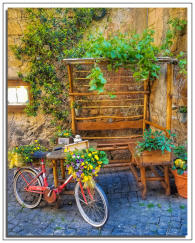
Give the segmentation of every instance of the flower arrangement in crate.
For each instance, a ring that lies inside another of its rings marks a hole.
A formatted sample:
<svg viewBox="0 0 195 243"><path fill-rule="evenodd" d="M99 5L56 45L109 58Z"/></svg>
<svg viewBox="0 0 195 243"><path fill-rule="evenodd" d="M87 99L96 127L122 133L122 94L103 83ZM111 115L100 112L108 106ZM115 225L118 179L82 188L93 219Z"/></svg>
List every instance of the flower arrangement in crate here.
<svg viewBox="0 0 195 243"><path fill-rule="evenodd" d="M56 134L56 136L58 139L58 144L64 144L66 145L70 143L70 137L72 136L72 132L71 129L69 129L63 130L59 129Z"/></svg>
<svg viewBox="0 0 195 243"><path fill-rule="evenodd" d="M174 134L169 131L167 131L166 135L162 133L162 131L152 131L152 129L146 129L143 136L142 141L138 142L135 150L135 154L136 156L141 158L142 162L151 162L151 156L153 161L159 162L163 161L161 162L171 161L171 154L172 150L175 146L174 144L174 140L175 134ZM168 134L169 134L169 136L165 136Z"/></svg>
<svg viewBox="0 0 195 243"><path fill-rule="evenodd" d="M26 165L29 163L33 162L33 156L34 152L40 151L44 152L48 150L43 146L41 145L40 144L38 140L35 140L33 144L29 145L23 145L17 146L12 149L8 151L8 156L9 168L11 169L15 167L21 167Z"/></svg>
<svg viewBox="0 0 195 243"><path fill-rule="evenodd" d="M69 152L65 149L66 156L65 163L66 166L68 170L68 173L72 175L74 179L75 179L84 183L84 187L93 187L94 183L94 177L98 176L98 173L103 166L109 162L106 153L103 151L99 151L93 148L89 148L89 149L78 150L70 151Z"/></svg>

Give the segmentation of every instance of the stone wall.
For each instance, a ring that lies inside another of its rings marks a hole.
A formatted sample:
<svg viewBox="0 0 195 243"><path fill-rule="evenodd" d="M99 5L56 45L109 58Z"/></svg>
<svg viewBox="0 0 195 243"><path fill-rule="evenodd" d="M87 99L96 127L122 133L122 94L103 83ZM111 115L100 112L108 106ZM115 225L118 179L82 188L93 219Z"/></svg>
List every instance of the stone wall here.
<svg viewBox="0 0 195 243"><path fill-rule="evenodd" d="M86 34L90 32L94 33L101 31L106 36L120 32L123 33L136 30L140 34L147 26L155 29L155 34L154 38L156 44L160 44L165 36L165 33L167 29L167 22L170 17L175 17L186 18L187 13L186 9L175 8L171 9L167 8L149 8L151 9L141 8L137 9L133 8L114 8L109 10L106 16L101 20L93 23L91 28L86 30ZM9 147L19 144L25 144L29 143L36 138L42 139L43 143L47 145L50 137L51 137L54 131L49 122L50 118L39 114L36 118L32 117L28 117L23 113L8 113L8 143ZM25 72L27 69L26 63L16 60L11 50L12 45L20 43L20 39L26 27L26 17L23 9L8 9L7 18L8 16L8 79L17 79L17 71ZM150 116L151 120L165 126L166 87L166 65L162 65L160 78L151 84L150 109ZM187 105L187 82L177 75L175 71L175 75L173 91L173 105L172 128L178 135L178 141L180 142L185 140L187 135L187 123L182 123L176 108L182 105ZM186 51L187 41L187 37L186 33L183 33L174 44L172 52Z"/></svg>

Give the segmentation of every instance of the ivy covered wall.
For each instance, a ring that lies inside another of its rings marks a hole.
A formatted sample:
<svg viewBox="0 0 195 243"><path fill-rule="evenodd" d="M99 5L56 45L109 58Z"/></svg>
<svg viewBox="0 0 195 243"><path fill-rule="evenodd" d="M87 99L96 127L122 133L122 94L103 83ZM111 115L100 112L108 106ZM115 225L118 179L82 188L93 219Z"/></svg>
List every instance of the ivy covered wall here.
<svg viewBox="0 0 195 243"><path fill-rule="evenodd" d="M138 9L128 8L115 8L107 10L107 14L101 19L97 21L93 20L91 25L85 30L84 37L90 32L94 33L101 31L105 37L118 32L123 33L136 30L140 34L145 28L149 27L155 29L155 34L154 38L156 44L160 44L165 36L168 27L167 22L170 17L178 17L184 19L186 19L187 10L177 8L173 9L163 8L153 8L149 9L143 8ZM8 143L9 147L20 144L27 144L36 138L41 139L41 142L45 145L49 145L48 142L53 135L55 127L50 124L51 117L48 115L39 114L35 117L29 117L23 112L18 113L12 112L8 114ZM11 49L12 46L20 43L20 40L26 28L27 17L24 9L8 9L8 79L18 79L17 71L24 73L28 70L27 63L16 59ZM180 115L178 112L178 106L182 106L187 105L187 84L186 80L178 74L176 69L175 75L173 93L173 104L172 127L174 131L178 134L178 141L185 141L186 137L187 122L181 122ZM161 69L160 79L154 82L151 87L150 106L150 113L151 119L161 125L165 125L164 108L166 104L165 89L166 91L166 84L165 80L166 76L166 70L164 64ZM172 52L186 51L187 41L187 33L185 32L178 37L172 48ZM71 121L68 116L66 122L68 127ZM68 102L65 108L68 109Z"/></svg>

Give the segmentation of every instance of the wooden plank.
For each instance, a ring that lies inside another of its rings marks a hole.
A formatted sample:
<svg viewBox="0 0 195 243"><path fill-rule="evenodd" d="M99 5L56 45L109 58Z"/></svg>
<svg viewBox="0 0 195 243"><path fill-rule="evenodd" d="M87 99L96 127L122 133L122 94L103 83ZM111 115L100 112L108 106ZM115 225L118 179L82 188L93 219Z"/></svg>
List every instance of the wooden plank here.
<svg viewBox="0 0 195 243"><path fill-rule="evenodd" d="M67 58L69 59L64 59L62 60L66 63L77 63L82 64L82 63L86 64L86 62L93 61L93 63L97 61L100 62L108 62L109 60L110 59L102 58ZM177 63L178 61L177 59L169 57L157 57L157 61L159 62L166 63ZM129 65L133 65L135 64L131 64Z"/></svg>
<svg viewBox="0 0 195 243"><path fill-rule="evenodd" d="M74 104L74 96L70 96L71 113L72 123L71 122L72 133L75 134L76 134L76 130L75 117L75 110L73 106ZM68 64L67 68L68 70L69 85L70 87L70 93L74 92L73 91L72 75L72 67Z"/></svg>
<svg viewBox="0 0 195 243"><path fill-rule="evenodd" d="M130 119L141 118L144 116L142 115L138 115L136 116L123 116L125 117L119 116L103 116L89 117L76 117L75 120L84 120L99 119L104 119L108 118L117 119Z"/></svg>
<svg viewBox="0 0 195 243"><path fill-rule="evenodd" d="M146 127L145 121L147 118L147 111L148 99L148 95L146 94L144 94L144 102L143 117L143 134ZM148 87L148 80L145 80L144 83L144 91L146 91Z"/></svg>
<svg viewBox="0 0 195 243"><path fill-rule="evenodd" d="M99 122L77 122L77 130L81 131L96 130L116 130L120 129L137 128L142 128L143 124L143 120L141 119L142 120L130 121L112 122L112 123L97 121Z"/></svg>
<svg viewBox="0 0 195 243"><path fill-rule="evenodd" d="M114 108L131 108L138 107L142 107L145 105L132 105L128 106L83 106L80 108L85 109L99 109Z"/></svg>
<svg viewBox="0 0 195 243"><path fill-rule="evenodd" d="M100 100L95 99L91 100L92 99L88 100L84 100L80 99L82 100L76 100L79 102L84 103L95 102L93 103L101 102L105 103L106 102L119 102L134 101L142 101L145 99L143 98L128 99L121 99L123 100L119 99L117 99L113 98L115 99L103 100L104 99Z"/></svg>
<svg viewBox="0 0 195 243"><path fill-rule="evenodd" d="M167 112L166 126L167 130L171 130L172 111L172 89L173 83L172 85L173 81L173 65L171 64L167 64L167 99L166 114Z"/></svg>
<svg viewBox="0 0 195 243"><path fill-rule="evenodd" d="M109 91L111 92L104 92L100 93L94 92L80 93L74 92L76 93L70 92L69 95L72 96L86 96L101 95L109 95L111 93L114 95L122 95L137 94L149 94L149 91L133 91L115 92Z"/></svg>
<svg viewBox="0 0 195 243"><path fill-rule="evenodd" d="M101 140L106 139L126 139L137 138L142 137L142 134L138 135L140 134L136 134L136 135L125 136L111 137L113 136L109 137L83 137L81 138L89 140L92 139L103 139Z"/></svg>
<svg viewBox="0 0 195 243"><path fill-rule="evenodd" d="M97 150L109 151L122 150L128 149L128 146L124 146L122 147L114 147L116 148L112 147L109 147L97 148Z"/></svg>
<svg viewBox="0 0 195 243"><path fill-rule="evenodd" d="M137 88L138 84L136 83L131 83L133 82L129 83L129 80L127 81L128 83L113 84L106 83L105 86L113 86L111 87L116 86L118 87L119 86L130 86L128 87L136 86ZM84 87L90 87L90 85L84 84L86 85L81 85ZM83 78L74 78L77 79L85 79ZM143 86L143 84L141 85L138 87Z"/></svg>
<svg viewBox="0 0 195 243"><path fill-rule="evenodd" d="M109 164L122 163L130 163L130 160L126 159L122 160L109 160Z"/></svg>
<svg viewBox="0 0 195 243"><path fill-rule="evenodd" d="M22 80L8 79L8 87L12 87L13 86L14 87L19 86L17 87L21 86L25 86L30 87L30 84L27 82L22 81Z"/></svg>
<svg viewBox="0 0 195 243"><path fill-rule="evenodd" d="M108 168L119 167L128 167L131 165L128 163L117 163L115 164L110 164L104 165L104 168Z"/></svg>
<svg viewBox="0 0 195 243"><path fill-rule="evenodd" d="M166 134L167 135L168 135L167 128L159 125L150 121L145 120L145 123L152 126L165 132Z"/></svg>
<svg viewBox="0 0 195 243"><path fill-rule="evenodd" d="M146 180L149 181L164 181L164 177L146 177Z"/></svg>

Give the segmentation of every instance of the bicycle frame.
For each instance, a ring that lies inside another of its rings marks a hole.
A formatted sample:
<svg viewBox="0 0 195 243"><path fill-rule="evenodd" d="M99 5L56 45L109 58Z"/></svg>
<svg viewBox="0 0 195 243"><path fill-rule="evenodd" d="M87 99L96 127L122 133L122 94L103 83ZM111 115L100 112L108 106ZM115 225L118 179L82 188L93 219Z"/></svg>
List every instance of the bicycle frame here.
<svg viewBox="0 0 195 243"><path fill-rule="evenodd" d="M25 178L19 170L19 172L26 183L27 185L24 189L29 192L37 193L42 194L43 194L45 190L49 188L48 185L48 183L46 175L45 163L43 159L41 159L41 170L28 184L28 182ZM64 183L56 188L53 189L53 191L57 194L61 193L62 191L68 183L72 180L73 176L71 174L65 181ZM42 186L36 186L32 184L36 181L37 177L38 178L43 175L43 181L44 185ZM88 203L85 196L82 184L83 183L79 182L80 187L83 198L86 204L88 204ZM88 193L91 199L94 200L93 196L91 193L89 188L87 188Z"/></svg>

